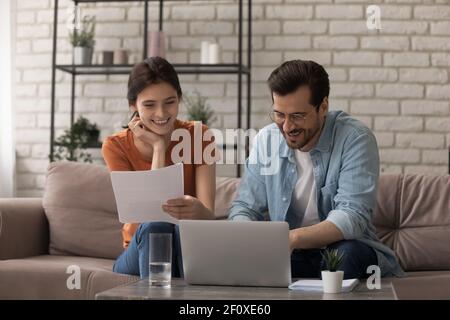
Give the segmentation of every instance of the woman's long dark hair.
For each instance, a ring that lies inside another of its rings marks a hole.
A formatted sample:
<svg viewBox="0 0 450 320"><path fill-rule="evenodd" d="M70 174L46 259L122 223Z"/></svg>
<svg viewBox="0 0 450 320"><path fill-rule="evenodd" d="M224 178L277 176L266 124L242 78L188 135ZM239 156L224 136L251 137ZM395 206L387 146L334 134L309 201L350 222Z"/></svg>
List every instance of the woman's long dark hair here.
<svg viewBox="0 0 450 320"><path fill-rule="evenodd" d="M128 90L127 97L129 106L136 105L137 98L140 92L150 85L165 82L169 83L176 91L179 99L182 99L182 92L178 76L173 66L166 60L160 57L150 57L139 63L135 64L130 74L128 82ZM136 110L131 117L130 121L138 114ZM127 129L127 126L123 127Z"/></svg>

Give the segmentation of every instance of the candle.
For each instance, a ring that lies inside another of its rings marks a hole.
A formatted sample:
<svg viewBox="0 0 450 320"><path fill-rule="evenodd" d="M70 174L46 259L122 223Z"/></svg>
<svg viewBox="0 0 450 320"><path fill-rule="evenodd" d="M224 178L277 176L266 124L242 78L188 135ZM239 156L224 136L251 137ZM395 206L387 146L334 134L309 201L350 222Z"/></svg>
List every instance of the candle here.
<svg viewBox="0 0 450 320"><path fill-rule="evenodd" d="M202 41L201 44L201 64L207 64L209 60L209 49L210 43L207 41Z"/></svg>
<svg viewBox="0 0 450 320"><path fill-rule="evenodd" d="M212 64L218 64L219 62L219 45L216 43L211 43L209 46L209 63Z"/></svg>

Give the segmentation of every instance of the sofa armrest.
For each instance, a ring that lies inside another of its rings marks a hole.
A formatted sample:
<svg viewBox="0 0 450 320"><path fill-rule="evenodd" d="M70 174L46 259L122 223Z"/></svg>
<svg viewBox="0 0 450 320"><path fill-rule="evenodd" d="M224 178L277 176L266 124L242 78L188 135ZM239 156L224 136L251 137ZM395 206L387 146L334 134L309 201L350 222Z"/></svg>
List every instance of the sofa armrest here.
<svg viewBox="0 0 450 320"><path fill-rule="evenodd" d="M4 198L0 200L0 260L24 258L25 257L40 255L48 253L49 239L49 231L48 222L43 209L41 198Z"/></svg>

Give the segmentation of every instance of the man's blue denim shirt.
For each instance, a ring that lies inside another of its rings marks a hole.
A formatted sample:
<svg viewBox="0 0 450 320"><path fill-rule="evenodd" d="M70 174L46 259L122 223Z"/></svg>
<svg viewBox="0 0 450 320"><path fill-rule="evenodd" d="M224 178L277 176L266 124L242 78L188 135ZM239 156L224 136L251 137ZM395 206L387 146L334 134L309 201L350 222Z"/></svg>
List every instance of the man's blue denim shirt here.
<svg viewBox="0 0 450 320"><path fill-rule="evenodd" d="M373 133L361 122L340 111L330 111L327 115L322 133L316 145L310 152L316 186L316 200L320 221L331 221L342 233L346 240L355 239L367 244L375 250L382 276L405 276L398 262L393 251L379 241L375 233L375 229L371 221L376 202L376 198L379 175L379 157L377 143ZM291 230L300 227L304 213L293 212L290 203L297 179L297 168L293 149L289 147L275 123L262 128L255 137L249 157L246 161L245 172L240 184L237 196L229 210L229 220L260 220L287 221Z"/></svg>

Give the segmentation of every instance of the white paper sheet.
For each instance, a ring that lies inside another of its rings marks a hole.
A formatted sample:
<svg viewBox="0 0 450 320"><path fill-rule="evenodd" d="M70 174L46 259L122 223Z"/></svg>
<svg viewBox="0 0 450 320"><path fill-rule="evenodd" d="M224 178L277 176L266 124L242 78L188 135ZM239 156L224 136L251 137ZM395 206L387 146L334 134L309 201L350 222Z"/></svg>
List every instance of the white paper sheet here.
<svg viewBox="0 0 450 320"><path fill-rule="evenodd" d="M171 166L155 170L141 171L115 171L111 172L111 176L112 184L118 210L120 223L140 223L154 221L161 221L175 223L179 221L163 211L161 206L169 199L178 198L184 196L183 164L179 163Z"/></svg>
<svg viewBox="0 0 450 320"><path fill-rule="evenodd" d="M289 289L293 290L313 292L323 292L323 284L322 280L312 280L307 279L303 280L299 280L289 285ZM351 291L358 285L359 281L358 279L345 279L347 280L343 280L342 287L342 292L349 292Z"/></svg>

